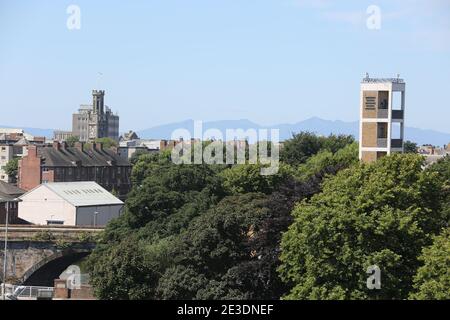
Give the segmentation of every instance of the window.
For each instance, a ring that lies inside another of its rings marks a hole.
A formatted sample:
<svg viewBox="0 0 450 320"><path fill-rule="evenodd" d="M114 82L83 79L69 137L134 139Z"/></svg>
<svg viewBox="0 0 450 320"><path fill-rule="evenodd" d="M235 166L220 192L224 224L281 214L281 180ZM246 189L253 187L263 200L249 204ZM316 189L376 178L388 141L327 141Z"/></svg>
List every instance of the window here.
<svg viewBox="0 0 450 320"><path fill-rule="evenodd" d="M371 110L376 108L376 97L370 96L366 96L365 99L365 108L367 109L371 109Z"/></svg>
<svg viewBox="0 0 450 320"><path fill-rule="evenodd" d="M47 220L47 225L63 225L64 223L64 221L58 220Z"/></svg>

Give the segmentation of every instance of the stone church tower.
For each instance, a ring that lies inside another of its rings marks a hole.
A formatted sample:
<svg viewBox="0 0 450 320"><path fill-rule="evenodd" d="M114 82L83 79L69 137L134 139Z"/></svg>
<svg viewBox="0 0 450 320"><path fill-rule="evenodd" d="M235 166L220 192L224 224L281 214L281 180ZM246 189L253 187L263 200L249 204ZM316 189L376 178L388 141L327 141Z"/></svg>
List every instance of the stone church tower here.
<svg viewBox="0 0 450 320"><path fill-rule="evenodd" d="M73 135L78 136L80 140L84 142L89 141L93 141L98 138L108 137L118 141L119 137L119 116L115 114L105 105L104 101L105 91L103 90L92 90L92 105L81 105L78 113L73 114L72 129Z"/></svg>

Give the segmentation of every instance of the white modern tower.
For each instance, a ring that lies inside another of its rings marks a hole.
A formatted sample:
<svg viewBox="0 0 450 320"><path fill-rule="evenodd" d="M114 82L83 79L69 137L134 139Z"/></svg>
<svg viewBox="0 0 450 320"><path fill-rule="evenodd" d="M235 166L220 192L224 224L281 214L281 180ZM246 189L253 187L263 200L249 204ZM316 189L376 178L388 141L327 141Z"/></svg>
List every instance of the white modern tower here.
<svg viewBox="0 0 450 320"><path fill-rule="evenodd" d="M359 149L359 157L361 161L368 162L375 161L381 157L396 152L403 152L404 128L405 92L405 82L399 78L371 78L367 75L361 82L360 101L360 126Z"/></svg>

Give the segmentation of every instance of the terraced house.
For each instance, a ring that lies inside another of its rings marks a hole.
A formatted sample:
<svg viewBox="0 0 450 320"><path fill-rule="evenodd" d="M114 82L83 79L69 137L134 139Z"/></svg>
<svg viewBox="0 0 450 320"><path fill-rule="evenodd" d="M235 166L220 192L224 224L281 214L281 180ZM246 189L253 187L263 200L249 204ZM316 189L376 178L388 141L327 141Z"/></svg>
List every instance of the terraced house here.
<svg viewBox="0 0 450 320"><path fill-rule="evenodd" d="M127 159L120 157L114 149L105 149L101 143L92 143L90 147L85 146L82 142L76 143L74 147L68 147L65 142L54 142L52 146L36 147L38 146L30 146L28 150L28 154L19 161L18 186L23 189L28 191L43 183L54 182L95 181L107 190L117 195L121 198L124 198L131 188L130 175L131 177L131 166Z"/></svg>

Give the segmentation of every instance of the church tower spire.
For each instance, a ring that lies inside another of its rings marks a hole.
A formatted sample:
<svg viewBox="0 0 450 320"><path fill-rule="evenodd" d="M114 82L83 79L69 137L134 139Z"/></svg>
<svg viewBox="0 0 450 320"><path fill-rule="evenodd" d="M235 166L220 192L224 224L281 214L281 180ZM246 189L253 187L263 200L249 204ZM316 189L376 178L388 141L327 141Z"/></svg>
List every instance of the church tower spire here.
<svg viewBox="0 0 450 320"><path fill-rule="evenodd" d="M104 114L104 97L105 91L103 90L94 90L92 91L93 101L93 112L97 114L102 115Z"/></svg>

